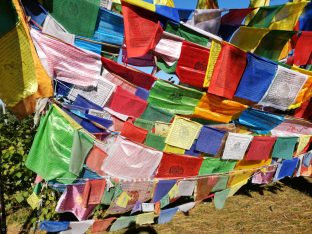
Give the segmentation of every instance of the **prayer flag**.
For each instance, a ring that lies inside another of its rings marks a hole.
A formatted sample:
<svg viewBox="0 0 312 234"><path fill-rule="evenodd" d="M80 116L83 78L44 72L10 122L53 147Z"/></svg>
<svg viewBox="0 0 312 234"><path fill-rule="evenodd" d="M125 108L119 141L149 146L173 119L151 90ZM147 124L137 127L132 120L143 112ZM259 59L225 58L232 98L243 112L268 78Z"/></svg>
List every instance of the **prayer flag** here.
<svg viewBox="0 0 312 234"><path fill-rule="evenodd" d="M93 171L102 176L105 174L101 167L103 164L107 156L107 155L105 152L95 145L94 145L92 149L90 151L87 157L86 162L87 167L91 169Z"/></svg>
<svg viewBox="0 0 312 234"><path fill-rule="evenodd" d="M227 185L229 177L228 175L219 175L218 180L214 187L212 188L211 192L214 192L223 190L227 188Z"/></svg>
<svg viewBox="0 0 312 234"><path fill-rule="evenodd" d="M126 193L128 192L122 192L119 196L115 201L115 204L120 207L125 208L127 207L129 200L131 200L131 197Z"/></svg>
<svg viewBox="0 0 312 234"><path fill-rule="evenodd" d="M129 58L134 57L139 57L147 54L150 50L154 49L160 38L163 31L159 22L155 14L147 11L144 9L138 8L132 5L122 1L122 9L124 18L125 40L126 45L127 49L127 54Z"/></svg>
<svg viewBox="0 0 312 234"><path fill-rule="evenodd" d="M225 97L229 99L232 99L235 93L237 87L244 72L247 62L247 57L245 52L225 42L222 47L221 53L220 53L214 69L208 90L208 92L219 96Z"/></svg>
<svg viewBox="0 0 312 234"><path fill-rule="evenodd" d="M36 194L36 193L33 192L27 199L27 203L30 205L33 210L38 209L39 205L39 204L41 200Z"/></svg>
<svg viewBox="0 0 312 234"><path fill-rule="evenodd" d="M48 232L59 232L64 231L68 229L69 229L69 221L61 221L63 222L57 221L52 221L44 220L40 222L39 227L40 230Z"/></svg>
<svg viewBox="0 0 312 234"><path fill-rule="evenodd" d="M109 231L116 231L121 229L126 228L132 225L135 225L136 220L137 216L126 216L124 217L122 216L116 220L111 227Z"/></svg>
<svg viewBox="0 0 312 234"><path fill-rule="evenodd" d="M170 7L175 7L174 2L173 0L153 0L154 5L155 4L164 5Z"/></svg>
<svg viewBox="0 0 312 234"><path fill-rule="evenodd" d="M177 185L178 187L178 191L177 195L178 197L183 196L192 196L196 185L196 180L182 180L180 181L179 181Z"/></svg>
<svg viewBox="0 0 312 234"><path fill-rule="evenodd" d="M152 133L148 133L144 143L145 145L153 148L160 151L163 151L165 146L165 137L160 136Z"/></svg>
<svg viewBox="0 0 312 234"><path fill-rule="evenodd" d="M159 180L156 185L153 196L152 201L154 203L160 201L163 197L167 195L172 188L176 183L176 180Z"/></svg>
<svg viewBox="0 0 312 234"><path fill-rule="evenodd" d="M275 15L282 9L284 5L277 5L273 6L268 6L260 7L258 11L254 17L252 18L248 24L249 27L264 28L268 28L270 25Z"/></svg>
<svg viewBox="0 0 312 234"><path fill-rule="evenodd" d="M164 210L161 210L160 214L158 218L158 222L156 223L160 224L164 224L170 222L178 210L178 208L176 207L168 209Z"/></svg>
<svg viewBox="0 0 312 234"><path fill-rule="evenodd" d="M176 74L178 75L180 82L185 83L191 85L195 87L203 87L203 84L207 67L208 60L209 54L209 50L190 42L184 41L182 47L181 54L177 64L176 70Z"/></svg>
<svg viewBox="0 0 312 234"><path fill-rule="evenodd" d="M156 121L155 124L155 134L163 137L167 137L169 133L171 125L171 123L167 123Z"/></svg>
<svg viewBox="0 0 312 234"><path fill-rule="evenodd" d="M278 169L277 170L275 177L275 179L279 180L284 178L288 176L288 177L292 177L294 173L296 168L299 161L299 158L292 158L294 159L284 160L283 160L282 164L280 164Z"/></svg>
<svg viewBox="0 0 312 234"><path fill-rule="evenodd" d="M140 118L152 121L161 121L167 123L169 123L172 119L174 115L170 112L157 107L150 104L148 104L148 105L144 112L140 117Z"/></svg>
<svg viewBox="0 0 312 234"><path fill-rule="evenodd" d="M154 223L154 218L156 217L154 213L155 212L149 212L151 213L139 214L136 219L136 224L141 225L147 224L151 224Z"/></svg>
<svg viewBox="0 0 312 234"><path fill-rule="evenodd" d="M273 149L272 156L273 158L292 159L295 147L297 143L298 139L298 137L278 137L276 141Z"/></svg>
<svg viewBox="0 0 312 234"><path fill-rule="evenodd" d="M202 163L203 159L204 158L200 158L183 155L177 155L164 153L155 177L158 178L171 178L188 177L195 176L197 175Z"/></svg>
<svg viewBox="0 0 312 234"><path fill-rule="evenodd" d="M296 152L296 155L299 155L306 152L307 149L312 140L311 135L303 135L299 136L299 141Z"/></svg>
<svg viewBox="0 0 312 234"><path fill-rule="evenodd" d="M249 145L252 140L253 136L249 135L234 133L229 132L229 134L226 141L225 146L222 157L222 159L242 160Z"/></svg>
<svg viewBox="0 0 312 234"><path fill-rule="evenodd" d="M302 15L300 16L299 21L299 27L300 31L311 31L312 29L312 2L309 2L304 9L304 11Z"/></svg>
<svg viewBox="0 0 312 234"><path fill-rule="evenodd" d="M254 10L254 8L246 8L244 9L229 9L229 12L226 14L222 16L221 20L221 24L226 25L232 25L234 26L239 25L239 27L242 23L244 19L248 14Z"/></svg>
<svg viewBox="0 0 312 234"><path fill-rule="evenodd" d="M84 188L82 199L82 203L83 207L87 208L90 205L97 205L101 203L101 199L104 193L104 192L106 185L106 180L104 179L98 179L94 180L88 180Z"/></svg>
<svg viewBox="0 0 312 234"><path fill-rule="evenodd" d="M164 149L163 152L177 154L181 154L179 155L185 154L185 149L180 148L166 144Z"/></svg>
<svg viewBox="0 0 312 234"><path fill-rule="evenodd" d="M215 9L219 8L218 4L218 0L198 0L197 3L196 9Z"/></svg>
<svg viewBox="0 0 312 234"><path fill-rule="evenodd" d="M208 87L210 83L213 73L215 66L217 62L222 49L222 45L221 43L214 40L212 40L210 51L209 55L207 68L205 76L204 81L203 87Z"/></svg>
<svg viewBox="0 0 312 234"><path fill-rule="evenodd" d="M121 135L132 141L140 143L143 143L148 133L149 132L145 129L138 127L127 121L128 122L125 122L121 131Z"/></svg>
<svg viewBox="0 0 312 234"><path fill-rule="evenodd" d="M185 213L192 209L193 208L194 208L196 203L194 202L188 202L190 203L186 203L178 206L179 211L181 211Z"/></svg>
<svg viewBox="0 0 312 234"><path fill-rule="evenodd" d="M227 160L223 160L219 158L210 158L208 157L204 159L202 164L198 175L207 175L217 173L226 173L233 170L235 166L236 162L235 161Z"/></svg>
<svg viewBox="0 0 312 234"><path fill-rule="evenodd" d="M309 46L312 42L312 32L304 31L305 32L301 32L300 36L296 44L294 55L294 64L298 66L303 65L312 64L312 48L307 46L308 44Z"/></svg>
<svg viewBox="0 0 312 234"><path fill-rule="evenodd" d="M23 0L22 3L26 12L27 15L31 17L31 19L35 21L37 24L42 25L48 13L43 7L43 6L38 3L37 1L27 0Z"/></svg>
<svg viewBox="0 0 312 234"><path fill-rule="evenodd" d="M154 122L152 121L147 120L139 118L138 118L134 121L134 125L138 127L142 128L146 130L148 130L148 132L152 132L152 130L154 127Z"/></svg>
<svg viewBox="0 0 312 234"><path fill-rule="evenodd" d="M256 136L255 135L251 143L248 151L245 157L245 160L268 160L271 155L272 149L276 140L276 137Z"/></svg>
<svg viewBox="0 0 312 234"><path fill-rule="evenodd" d="M155 65L154 56L152 53L148 53L144 55L139 57L135 57L129 58L127 54L127 50L126 48L122 48L122 62L125 64L130 64L130 65L142 67L153 66Z"/></svg>
<svg viewBox="0 0 312 234"><path fill-rule="evenodd" d="M94 220L84 220L86 221L70 222L69 225L69 230L63 231L59 233L61 234L82 234L86 233L89 228L94 222Z"/></svg>
<svg viewBox="0 0 312 234"><path fill-rule="evenodd" d="M224 207L225 203L226 200L229 194L230 190L229 188L222 191L218 192L215 193L214 200L214 204L216 209L222 209Z"/></svg>
<svg viewBox="0 0 312 234"><path fill-rule="evenodd" d="M258 169L271 164L272 159L270 158L271 159L255 161L242 160L238 161L235 167L235 170L245 170Z"/></svg>
<svg viewBox="0 0 312 234"><path fill-rule="evenodd" d="M270 0L250 0L249 8L255 8L255 10L249 14L245 20L245 25L249 25L248 24L251 20L256 14L260 8L260 7L264 6L268 6L270 4Z"/></svg>
<svg viewBox="0 0 312 234"><path fill-rule="evenodd" d="M207 177L201 177L197 179L197 184L195 192L195 201L201 201L208 198L209 194L210 194L213 187L214 187L218 180L218 176L211 176Z"/></svg>

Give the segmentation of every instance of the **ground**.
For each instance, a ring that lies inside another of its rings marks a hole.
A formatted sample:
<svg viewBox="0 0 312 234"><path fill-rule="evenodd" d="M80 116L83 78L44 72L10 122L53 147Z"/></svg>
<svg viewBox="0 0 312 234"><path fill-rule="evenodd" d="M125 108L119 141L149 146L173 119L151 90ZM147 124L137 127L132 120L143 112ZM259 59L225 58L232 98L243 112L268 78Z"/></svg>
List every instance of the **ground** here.
<svg viewBox="0 0 312 234"><path fill-rule="evenodd" d="M201 233L272 233L312 233L312 178L309 179L300 177L287 179L269 186L249 185L244 186L236 195L228 199L223 210L216 210L211 201L204 202L193 209L187 215L179 213L175 216L172 222L166 224L147 226L143 227L146 231L141 231L137 229L124 230L116 232L112 232L112 234L132 233L162 233L166 234ZM9 233L17 233L18 228L26 215L18 216L9 217Z"/></svg>

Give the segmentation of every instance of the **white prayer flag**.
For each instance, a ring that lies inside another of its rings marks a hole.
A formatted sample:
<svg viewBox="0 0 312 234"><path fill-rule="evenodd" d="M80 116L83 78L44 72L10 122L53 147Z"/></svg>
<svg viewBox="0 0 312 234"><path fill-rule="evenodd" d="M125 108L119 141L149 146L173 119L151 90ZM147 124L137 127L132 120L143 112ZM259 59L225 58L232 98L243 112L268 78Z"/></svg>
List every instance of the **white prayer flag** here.
<svg viewBox="0 0 312 234"><path fill-rule="evenodd" d="M253 136L244 134L232 133L230 132L228 137L226 141L225 148L222 156L222 160L223 159L242 160L248 147L250 143L253 138Z"/></svg>

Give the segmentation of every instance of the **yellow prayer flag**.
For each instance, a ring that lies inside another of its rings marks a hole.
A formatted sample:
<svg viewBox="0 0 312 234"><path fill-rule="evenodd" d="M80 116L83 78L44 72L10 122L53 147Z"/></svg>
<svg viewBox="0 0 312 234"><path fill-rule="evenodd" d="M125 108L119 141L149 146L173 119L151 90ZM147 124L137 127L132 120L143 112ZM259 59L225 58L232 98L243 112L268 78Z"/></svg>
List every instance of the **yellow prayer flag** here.
<svg viewBox="0 0 312 234"><path fill-rule="evenodd" d="M179 190L177 184L175 184L168 193L170 199L175 198L178 194Z"/></svg>
<svg viewBox="0 0 312 234"><path fill-rule="evenodd" d="M169 134L170 126L171 128L171 123L167 123L158 121L156 121L154 125L155 127L155 134L159 136L165 137Z"/></svg>
<svg viewBox="0 0 312 234"><path fill-rule="evenodd" d="M269 27L270 29L279 30L285 30L292 31L302 12L308 2L309 1L303 1L305 2L291 3L286 3L281 10L278 11L274 17Z"/></svg>
<svg viewBox="0 0 312 234"><path fill-rule="evenodd" d="M231 173L228 181L228 186L226 187L232 188L236 186L238 184L240 184L244 182L248 183L247 182L250 177L251 177L254 172L254 170L250 170L252 171L245 171L239 172L241 171L233 171L235 172Z"/></svg>
<svg viewBox="0 0 312 234"><path fill-rule="evenodd" d="M299 138L299 142L297 148L296 155L298 156L308 144L310 141L311 135L301 135Z"/></svg>
<svg viewBox="0 0 312 234"><path fill-rule="evenodd" d="M205 76L203 87L208 87L210 83L211 78L213 73L214 68L217 61L217 60L222 48L222 43L214 40L212 40L212 42L209 55L208 63Z"/></svg>
<svg viewBox="0 0 312 234"><path fill-rule="evenodd" d="M34 192L27 198L27 203L30 205L33 210L37 209L39 207L40 199Z"/></svg>
<svg viewBox="0 0 312 234"><path fill-rule="evenodd" d="M138 7L154 12L156 11L156 6L153 4L140 0L122 0L125 2Z"/></svg>
<svg viewBox="0 0 312 234"><path fill-rule="evenodd" d="M198 0L196 9L217 9L219 8L218 4L218 0Z"/></svg>
<svg viewBox="0 0 312 234"><path fill-rule="evenodd" d="M120 207L125 208L127 207L128 203L131 198L128 194L126 194L128 193L123 191L117 199L115 203Z"/></svg>
<svg viewBox="0 0 312 234"><path fill-rule="evenodd" d="M257 47L260 43L264 36L270 32L270 30L269 29L257 28L251 27L241 26L234 34L230 41L230 43L236 46L245 51L248 51L253 52Z"/></svg>
<svg viewBox="0 0 312 234"><path fill-rule="evenodd" d="M268 6L270 4L270 0L251 0L249 6L249 8L258 8L254 10L249 14L248 14L245 20L245 25L248 25L252 18L255 16L259 9L258 7L264 6Z"/></svg>
<svg viewBox="0 0 312 234"><path fill-rule="evenodd" d="M232 187L231 186L230 191L227 197L231 197L232 196L244 185L248 182L248 180L244 180L236 184Z"/></svg>
<svg viewBox="0 0 312 234"><path fill-rule="evenodd" d="M175 7L174 2L173 0L154 0L154 4L163 5L170 7Z"/></svg>
<svg viewBox="0 0 312 234"><path fill-rule="evenodd" d="M238 161L238 162L235 167L234 170L243 170L258 169L264 166L267 166L271 164L272 159L268 159L266 160L252 161L242 160Z"/></svg>
<svg viewBox="0 0 312 234"><path fill-rule="evenodd" d="M163 152L170 153L179 154L183 154L185 153L185 149L180 148L176 147L166 144L164 149Z"/></svg>
<svg viewBox="0 0 312 234"><path fill-rule="evenodd" d="M195 139L197 138L202 125L196 122L189 120L189 119L178 116L176 116L173 122L168 135L165 141L166 144L187 150L190 149Z"/></svg>
<svg viewBox="0 0 312 234"><path fill-rule="evenodd" d="M154 213L155 212L151 212L147 213L139 214L136 219L136 224L141 225L146 224L150 224L154 223L154 218L156 217Z"/></svg>

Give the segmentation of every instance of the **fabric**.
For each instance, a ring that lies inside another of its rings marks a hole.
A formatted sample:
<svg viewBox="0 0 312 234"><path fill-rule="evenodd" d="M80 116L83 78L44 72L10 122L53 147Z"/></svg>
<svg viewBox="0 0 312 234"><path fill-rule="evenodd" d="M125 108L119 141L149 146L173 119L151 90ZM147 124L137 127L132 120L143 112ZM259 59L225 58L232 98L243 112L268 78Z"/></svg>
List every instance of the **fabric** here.
<svg viewBox="0 0 312 234"><path fill-rule="evenodd" d="M291 159L293 155L296 144L298 140L298 138L296 137L278 137L276 141L273 149L272 156L274 158Z"/></svg>
<svg viewBox="0 0 312 234"><path fill-rule="evenodd" d="M152 105L160 108L174 114L192 114L194 111L194 109L201 97L204 94L194 89L178 86L176 86L170 83L166 82L162 80L157 80L154 85L150 92L150 95L148 99L148 103Z"/></svg>
<svg viewBox="0 0 312 234"><path fill-rule="evenodd" d="M300 16L299 21L299 29L302 31L311 31L312 29L311 19L312 17L312 3L310 2L305 8L303 14Z"/></svg>
<svg viewBox="0 0 312 234"><path fill-rule="evenodd" d="M78 176L79 176L80 173L83 167L83 165L89 152L93 146L94 139L90 137L87 133L77 130L74 131L73 142L70 160L69 171L74 174Z"/></svg>
<svg viewBox="0 0 312 234"><path fill-rule="evenodd" d="M244 160L238 161L238 162L235 167L235 170L245 170L258 169L271 164L272 159L267 159L269 160L252 161Z"/></svg>
<svg viewBox="0 0 312 234"><path fill-rule="evenodd" d="M170 112L157 107L150 104L149 104L143 113L140 117L140 118L145 119L151 121L160 121L165 122L167 123L171 121L174 115Z"/></svg>
<svg viewBox="0 0 312 234"><path fill-rule="evenodd" d="M77 1L73 0L66 1L58 0L54 0L52 1L46 1L47 5L46 7L55 19L59 22L71 33L82 36L88 37L92 37L94 33L99 9L100 5L100 0L90 0L92 1L81 0ZM71 10L75 14L69 14L65 11Z"/></svg>
<svg viewBox="0 0 312 234"><path fill-rule="evenodd" d="M195 140L192 145L190 149L189 150L185 150L185 154L187 155L194 156L200 156L201 154L201 152L196 150L196 148L197 140Z"/></svg>
<svg viewBox="0 0 312 234"><path fill-rule="evenodd" d="M247 108L247 106L235 101L230 100L214 95L208 93L203 96L196 107L195 108L195 113L194 111L193 117L202 118L200 119L210 120L218 122L227 123L236 118L240 113L241 112Z"/></svg>
<svg viewBox="0 0 312 234"><path fill-rule="evenodd" d="M113 95L112 100L109 107L110 108L115 111L125 115L136 117L140 117L142 113L143 113L147 106L147 102L144 100L134 95L120 87L118 87Z"/></svg>
<svg viewBox="0 0 312 234"><path fill-rule="evenodd" d="M157 151L140 146L129 141L118 138L114 146L107 151L108 157L105 162L102 168L108 174L117 178L130 179L135 179L150 178L155 170L158 166L162 158L162 152Z"/></svg>
<svg viewBox="0 0 312 234"><path fill-rule="evenodd" d="M175 7L174 2L173 0L154 0L153 2L154 4L165 5L169 7Z"/></svg>
<svg viewBox="0 0 312 234"><path fill-rule="evenodd" d="M195 87L202 87L204 81L209 55L209 50L192 43L184 41L182 47L181 54L177 64L176 70L176 74L178 75L180 82L185 83L191 85Z"/></svg>
<svg viewBox="0 0 312 234"><path fill-rule="evenodd" d="M151 133L148 133L144 143L145 145L160 151L163 151L165 146L165 137L159 136L155 134Z"/></svg>
<svg viewBox="0 0 312 234"><path fill-rule="evenodd" d="M273 166L269 166L268 168L264 168L254 174L252 178L252 183L255 184L267 184L271 183L273 178L276 171L276 167L275 165Z"/></svg>
<svg viewBox="0 0 312 234"><path fill-rule="evenodd" d="M136 91L135 95L141 98L142 99L147 100L149 95L149 92L147 90L140 87L138 87L138 89Z"/></svg>
<svg viewBox="0 0 312 234"><path fill-rule="evenodd" d="M225 146L222 157L222 159L242 160L249 145L253 138L253 136L249 135L234 133L229 132L229 134L226 141Z"/></svg>
<svg viewBox="0 0 312 234"><path fill-rule="evenodd" d="M275 77L272 82L267 92L259 103L260 105L269 106L273 107L280 110L285 110L295 101L299 91L303 86L307 79L307 75L285 68L281 66L278 66L277 72Z"/></svg>
<svg viewBox="0 0 312 234"><path fill-rule="evenodd" d="M265 134L267 133L279 125L284 121L284 117L255 109L249 108L242 112L240 116L239 115L238 123L246 127L250 130L260 134Z"/></svg>
<svg viewBox="0 0 312 234"><path fill-rule="evenodd" d="M152 121L147 120L139 118L138 118L134 121L134 125L144 129L148 130L148 132L151 132L154 126L154 122Z"/></svg>
<svg viewBox="0 0 312 234"><path fill-rule="evenodd" d="M274 6L265 6L260 8L256 14L250 21L248 24L249 27L264 28L268 28L270 25L274 17L283 7L283 5L276 5Z"/></svg>
<svg viewBox="0 0 312 234"><path fill-rule="evenodd" d="M73 103L74 106L78 106L86 109L92 109L100 111L104 110L103 109L102 107L98 105L87 99L79 94L78 94L75 99Z"/></svg>
<svg viewBox="0 0 312 234"><path fill-rule="evenodd" d="M246 8L244 9L229 9L229 12L226 14L222 16L221 20L221 24L226 25L241 25L244 19L248 14L254 10L254 8Z"/></svg>
<svg viewBox="0 0 312 234"><path fill-rule="evenodd" d="M216 0L198 0L197 4L196 9L214 9L219 8L218 3L218 1Z"/></svg>
<svg viewBox="0 0 312 234"><path fill-rule="evenodd" d="M167 65L167 64L162 58L158 58L157 63L157 67L164 72L168 74L174 74L176 70L176 68L177 62L176 62L171 66Z"/></svg>
<svg viewBox="0 0 312 234"><path fill-rule="evenodd" d="M136 223L137 224L139 225L150 224L154 223L154 218L156 217L154 213L155 212L149 212L151 213L140 214L137 216Z"/></svg>
<svg viewBox="0 0 312 234"><path fill-rule="evenodd" d="M299 155L306 152L307 149L312 140L311 135L302 135L300 136L299 137L299 142L297 146L296 153L296 155Z"/></svg>
<svg viewBox="0 0 312 234"><path fill-rule="evenodd" d="M69 164L73 142L73 138L75 129L68 120L64 118L62 111L55 106L52 106L44 118L42 118L41 122L26 161L26 167L37 173L46 180L58 179L60 182L62 178L71 178L62 182L71 183L77 176L69 171ZM58 143L62 141L62 145Z"/></svg>
<svg viewBox="0 0 312 234"><path fill-rule="evenodd" d="M125 122L122 129L121 134L123 136L130 140L134 141L135 142L142 143L144 142L146 137L148 133L148 131L142 128L136 126L129 122Z"/></svg>
<svg viewBox="0 0 312 234"><path fill-rule="evenodd" d="M90 151L87 157L86 162L87 167L89 168L93 171L102 176L104 175L104 171L100 168L103 164L105 159L106 159L107 155L105 152L95 145L94 145L92 149Z"/></svg>
<svg viewBox="0 0 312 234"><path fill-rule="evenodd" d="M156 223L160 224L164 224L170 222L176 213L177 213L178 209L179 208L175 207L173 208L168 209L164 210L161 210L160 214L158 218L158 222Z"/></svg>
<svg viewBox="0 0 312 234"><path fill-rule="evenodd" d="M255 136L254 136L249 148L249 149L245 157L245 160L268 160L271 155L272 149L276 140L276 137Z"/></svg>
<svg viewBox="0 0 312 234"><path fill-rule="evenodd" d="M137 216L124 216L126 217L121 217L116 220L112 225L109 231L116 231L121 229L126 228L130 226L135 224Z"/></svg>
<svg viewBox="0 0 312 234"><path fill-rule="evenodd" d="M222 191L218 192L215 193L214 200L214 204L216 209L222 209L224 207L225 203L226 200L229 194L230 190L229 188Z"/></svg>
<svg viewBox="0 0 312 234"><path fill-rule="evenodd" d="M156 173L155 178L173 178L184 177L195 176L197 175L202 163L203 159L195 157L178 155L164 153L158 169Z"/></svg>
<svg viewBox="0 0 312 234"><path fill-rule="evenodd" d="M259 7L265 6L269 6L270 4L270 0L250 0L249 8L257 8L247 16L245 20L245 24L248 25L248 24L251 20L256 14L260 8Z"/></svg>
<svg viewBox="0 0 312 234"><path fill-rule="evenodd" d="M39 208L39 203L40 205L41 200L36 194L34 191L27 199L28 200L26 200L29 205L30 205L33 210L34 210Z"/></svg>
<svg viewBox="0 0 312 234"><path fill-rule="evenodd" d="M227 186L229 188L234 188L239 184L243 183L246 184L251 176L254 174L254 170L251 170L247 171L235 171L230 174Z"/></svg>
<svg viewBox="0 0 312 234"><path fill-rule="evenodd" d="M227 185L229 177L228 175L219 175L218 180L214 187L212 188L211 192L214 192L223 190L227 188Z"/></svg>
<svg viewBox="0 0 312 234"><path fill-rule="evenodd" d="M149 74L136 70L132 69L117 63L106 58L102 57L101 59L103 65L108 71L121 77L132 84L133 84L140 87L150 90L156 78Z"/></svg>
<svg viewBox="0 0 312 234"><path fill-rule="evenodd" d="M312 64L312 58L311 56L312 52L312 48L305 46L312 43L312 32L302 32L296 44L294 55L294 64L298 66L303 65Z"/></svg>
<svg viewBox="0 0 312 234"><path fill-rule="evenodd" d="M106 180L104 179L100 179L96 180L88 180L86 183L83 194L82 201L83 199L82 203L83 207L87 208L90 205L97 205L101 203L101 199L104 193L104 192L106 185Z"/></svg>
<svg viewBox="0 0 312 234"><path fill-rule="evenodd" d="M164 149L163 152L169 153L178 154L182 155L185 154L185 149L181 148L180 148L166 144Z"/></svg>
<svg viewBox="0 0 312 234"><path fill-rule="evenodd" d="M58 221L51 221L43 220L45 221L41 221L39 227L40 230L50 232L58 232L66 230L69 228L69 222L67 221L60 222Z"/></svg>
<svg viewBox="0 0 312 234"><path fill-rule="evenodd" d="M168 135L165 141L165 143L176 147L186 149L190 149L195 139L198 135L202 126L202 125L198 123L182 117L176 116L173 122Z"/></svg>
<svg viewBox="0 0 312 234"><path fill-rule="evenodd" d="M295 33L297 32L293 31L272 30L269 33L264 36L254 52L256 55L267 58L271 60L278 61L282 52L284 48L284 47L289 40Z"/></svg>
<svg viewBox="0 0 312 234"><path fill-rule="evenodd" d="M257 56L247 52L247 65L239 84L237 89L235 93L235 97L237 97L249 100L253 102L259 102L266 92L275 76L277 68L277 64L266 59Z"/></svg>
<svg viewBox="0 0 312 234"><path fill-rule="evenodd" d="M127 53L127 49L126 48L122 48L122 62L125 64L130 64L130 65L142 67L153 66L155 65L154 56L152 53L148 53L144 55L139 57L135 57L129 58Z"/></svg>
<svg viewBox="0 0 312 234"><path fill-rule="evenodd" d="M86 220L91 214L95 207L95 205L91 205L86 208L85 209L82 205L83 198L83 193L85 185L83 184L80 184L76 185L68 185L65 191L61 196L57 204L56 211L59 213L70 212L74 214L79 221L84 220Z"/></svg>
<svg viewBox="0 0 312 234"><path fill-rule="evenodd" d="M222 43L212 40L208 61L206 73L205 75L203 87L208 87L210 83L213 73L215 66L217 62L222 49Z"/></svg>
<svg viewBox="0 0 312 234"><path fill-rule="evenodd" d="M178 190L177 197L184 196L192 196L193 193L196 185L196 180L182 180L178 182L177 187L178 185Z"/></svg>
<svg viewBox="0 0 312 234"><path fill-rule="evenodd" d="M167 137L169 133L171 125L170 123L166 123L157 121L155 123L155 127L154 131L156 135L164 137Z"/></svg>
<svg viewBox="0 0 312 234"><path fill-rule="evenodd" d="M154 203L160 201L163 197L169 193L169 192L176 183L178 181L174 180L160 180L158 181L153 194L152 202Z"/></svg>
<svg viewBox="0 0 312 234"><path fill-rule="evenodd" d="M151 50L155 48L156 45L160 39L162 32L163 31L155 15L154 14L124 2L122 4L122 9L124 18L125 38L125 42L127 49L127 54L129 58L134 57L139 57L144 55ZM133 25L137 25L134 28Z"/></svg>
<svg viewBox="0 0 312 234"><path fill-rule="evenodd" d="M169 203L170 205L170 199L168 194L164 196L160 201L161 208L162 208L168 205Z"/></svg>
<svg viewBox="0 0 312 234"><path fill-rule="evenodd" d="M207 177L197 178L197 186L195 192L195 200L196 202L204 200L208 198L210 193L211 193L212 188L214 187L218 180L218 176L211 176Z"/></svg>
<svg viewBox="0 0 312 234"><path fill-rule="evenodd" d="M204 159L199 171L198 175L207 175L217 173L226 173L233 170L237 162L228 160L224 160L217 158L209 158L209 157Z"/></svg>
<svg viewBox="0 0 312 234"><path fill-rule="evenodd" d="M222 49L215 66L210 83L208 90L208 92L213 94L227 98L232 99L235 93L237 87L244 72L247 62L246 53L243 51L229 44L226 43L222 45Z"/></svg>
<svg viewBox="0 0 312 234"><path fill-rule="evenodd" d="M281 165L279 170L275 177L275 178L279 180L288 176L288 177L292 177L294 173L296 168L299 161L299 158L295 158L288 160L284 160Z"/></svg>
<svg viewBox="0 0 312 234"><path fill-rule="evenodd" d="M87 221L71 222L69 224L69 228L71 229L64 231L60 232L60 234L84 234L94 222L94 220L85 220Z"/></svg>
<svg viewBox="0 0 312 234"><path fill-rule="evenodd" d="M94 54L88 53L77 48L66 44L42 34L33 29L31 31L31 35L36 44L40 47L47 57L48 64L49 68L49 74L55 74L57 79L65 82L74 84L82 86L95 86L97 85L101 67L100 57Z"/></svg>
<svg viewBox="0 0 312 234"><path fill-rule="evenodd" d="M193 15L191 19L187 21L187 24L189 24L210 33L217 35L220 27L221 21L221 14L222 10L218 9L195 9Z"/></svg>
<svg viewBox="0 0 312 234"><path fill-rule="evenodd" d="M7 33L13 29L14 27L15 29L16 24L18 21L17 14L15 10L11 1L2 1L0 4L0 21L2 22L0 28L0 37L1 37L6 33Z"/></svg>
<svg viewBox="0 0 312 234"><path fill-rule="evenodd" d="M222 145L224 137L226 132L221 130L214 129L207 126L203 126L199 134L195 149L198 151L208 154L212 155L216 155L219 151Z"/></svg>
<svg viewBox="0 0 312 234"><path fill-rule="evenodd" d="M122 192L115 201L115 204L120 207L125 208L127 207L129 200L131 200L131 197L126 193L128 192Z"/></svg>
<svg viewBox="0 0 312 234"><path fill-rule="evenodd" d="M271 30L264 28L257 28L241 26L233 35L230 40L230 43L244 50L249 52L253 52L261 42L265 35L267 35Z"/></svg>

